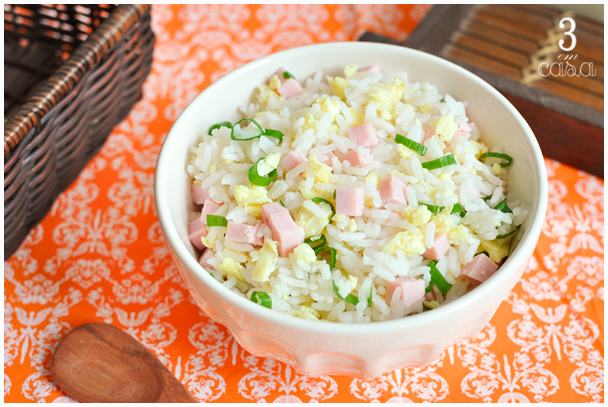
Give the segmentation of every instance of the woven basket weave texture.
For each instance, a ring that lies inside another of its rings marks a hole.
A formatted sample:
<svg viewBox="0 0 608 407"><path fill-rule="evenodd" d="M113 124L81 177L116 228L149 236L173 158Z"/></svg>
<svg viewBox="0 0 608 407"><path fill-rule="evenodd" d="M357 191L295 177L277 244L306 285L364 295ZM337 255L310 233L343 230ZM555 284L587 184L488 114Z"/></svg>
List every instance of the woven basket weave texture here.
<svg viewBox="0 0 608 407"><path fill-rule="evenodd" d="M28 25L30 32L15 24L15 32L7 34L7 12L16 9L5 6L5 42L17 39L12 45L47 49L53 46L53 34L59 46L50 55L52 65L53 58L70 56L49 78L24 91L30 92L25 103L13 111L5 123L4 146L4 254L5 261L16 250L32 228L43 219L60 193L72 183L86 164L99 150L114 127L127 116L134 103L141 99L143 83L151 68L154 37L150 25L150 7L146 5L125 5L103 9L88 6L31 6L20 6L20 10L34 10L28 18L36 23ZM41 15L47 16L52 7L57 7L57 17L68 16L65 21L77 21L74 16L90 7L90 26L92 33L83 41L87 28L70 31L66 25L58 25L58 31L48 33L48 21L41 23L35 19ZM71 40L63 31L72 32ZM7 88L5 84L5 106L7 102ZM7 62L5 58L5 83ZM104 12L109 16L103 21Z"/></svg>

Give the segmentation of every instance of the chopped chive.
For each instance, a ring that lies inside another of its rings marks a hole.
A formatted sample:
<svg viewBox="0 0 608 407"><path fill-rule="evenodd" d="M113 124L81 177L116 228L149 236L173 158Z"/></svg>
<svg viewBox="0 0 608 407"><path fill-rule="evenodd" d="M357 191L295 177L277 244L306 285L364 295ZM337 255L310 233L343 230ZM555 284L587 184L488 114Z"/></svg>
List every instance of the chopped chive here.
<svg viewBox="0 0 608 407"><path fill-rule="evenodd" d="M331 208L332 214L330 218L330 223L336 213L334 205L332 203L325 199L320 197L315 197L310 200L314 203L320 204L318 203L325 203L329 204Z"/></svg>
<svg viewBox="0 0 608 407"><path fill-rule="evenodd" d="M281 199L279 199L280 204L284 207L285 207L285 205Z"/></svg>
<svg viewBox="0 0 608 407"><path fill-rule="evenodd" d="M444 167L455 164L457 163L455 158L453 154L450 154L446 155L431 161L422 163L422 167L428 170L432 170Z"/></svg>
<svg viewBox="0 0 608 407"><path fill-rule="evenodd" d="M277 130L265 129L255 120L252 118L244 118L239 121L232 126L231 139L237 141L245 141L254 139L262 136L266 136L275 138L279 140L279 145L282 141L283 137L283 133ZM259 130L258 134L248 137L242 138L238 138L234 136L235 129L238 125L238 132L241 128L240 123L246 120L252 122Z"/></svg>
<svg viewBox="0 0 608 407"><path fill-rule="evenodd" d="M484 254L489 257L489 253L486 251L481 251L483 252L476 253L474 256L474 257L478 255Z"/></svg>
<svg viewBox="0 0 608 407"><path fill-rule="evenodd" d="M207 225L207 227L212 227L216 226L227 227L228 222L226 218L222 216L214 215L206 215Z"/></svg>
<svg viewBox="0 0 608 407"><path fill-rule="evenodd" d="M445 98L441 98L443 99L440 99L440 103L446 103L446 102Z"/></svg>
<svg viewBox="0 0 608 407"><path fill-rule="evenodd" d="M399 134L397 134L395 138L395 142L401 144L410 149L423 156L424 156L427 150L427 147L423 145L405 137Z"/></svg>
<svg viewBox="0 0 608 407"><path fill-rule="evenodd" d="M511 209L508 206L506 202L506 197L505 199L496 205L493 209L498 210L504 213L513 213Z"/></svg>
<svg viewBox="0 0 608 407"><path fill-rule="evenodd" d="M499 163L501 167L507 167L511 165L513 161L512 157L506 154L499 153L493 152L485 152L487 153L483 153L478 160L484 162L484 159L488 157L500 158L505 160L508 162L504 163L506 162Z"/></svg>
<svg viewBox="0 0 608 407"><path fill-rule="evenodd" d="M452 214L456 213L459 214L460 217L464 217L466 213L466 212L462 206L462 205L458 203L454 205L452 210L451 213Z"/></svg>
<svg viewBox="0 0 608 407"><path fill-rule="evenodd" d="M359 301L357 297L351 294L348 294L346 298L343 298L339 293L339 291L334 281L332 279L333 288L334 292L340 299L345 301L354 305L357 305Z"/></svg>
<svg viewBox="0 0 608 407"><path fill-rule="evenodd" d="M251 296L251 300L256 303L261 305L267 308L272 309L272 300L270 296L266 293L262 291L254 291Z"/></svg>
<svg viewBox="0 0 608 407"><path fill-rule="evenodd" d="M432 289L432 285L436 285L442 293L444 295L446 295L452 287L452 284L448 283L445 279L441 273L436 267L437 261L433 260L427 265L431 268L430 272L431 276L431 281L429 285Z"/></svg>
<svg viewBox="0 0 608 407"><path fill-rule="evenodd" d="M262 156L255 164L250 167L248 175L250 182L255 185L260 186L266 186L270 184L277 176L277 170L276 168L269 173L267 177L259 175L257 167L260 161L264 159Z"/></svg>
<svg viewBox="0 0 608 407"><path fill-rule="evenodd" d="M226 121L224 122L218 123L210 127L208 134L211 135L212 135L212 131L215 129L220 129L218 128L225 127L232 128L232 124L230 122Z"/></svg>
<svg viewBox="0 0 608 407"><path fill-rule="evenodd" d="M433 215L436 215L444 209L443 205L442 207L438 206L419 202L419 206L422 205L426 205L429 210L429 211L433 213Z"/></svg>
<svg viewBox="0 0 608 407"><path fill-rule="evenodd" d="M520 225L515 228L515 229L510 232L503 235L499 235L495 238L498 239L503 239L513 234L519 230L521 226L522 225Z"/></svg>
<svg viewBox="0 0 608 407"><path fill-rule="evenodd" d="M330 266L330 270L333 270L335 266L336 260L336 249L330 246L321 246L323 247L318 247L314 249L315 254L318 258L318 255L321 251L326 250L330 250L331 255Z"/></svg>
<svg viewBox="0 0 608 407"><path fill-rule="evenodd" d="M320 235L322 236L315 237L311 237L305 240L304 243L308 244L312 249L313 245L313 244L317 247L324 247L327 243L327 241L325 235Z"/></svg>
<svg viewBox="0 0 608 407"><path fill-rule="evenodd" d="M289 72L288 71L284 71L282 75L284 79L288 79L292 78L295 79L295 76Z"/></svg>

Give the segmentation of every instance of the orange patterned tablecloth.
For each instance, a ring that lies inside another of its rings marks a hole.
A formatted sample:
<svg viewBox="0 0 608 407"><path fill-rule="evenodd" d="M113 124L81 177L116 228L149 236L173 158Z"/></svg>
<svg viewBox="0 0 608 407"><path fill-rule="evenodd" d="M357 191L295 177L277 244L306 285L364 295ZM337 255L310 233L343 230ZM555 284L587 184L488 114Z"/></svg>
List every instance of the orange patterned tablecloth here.
<svg viewBox="0 0 608 407"><path fill-rule="evenodd" d="M165 248L153 201L153 178L156 159L164 136L182 109L209 84L236 67L275 51L307 44L339 40L355 40L366 29L403 41L429 8L424 5L354 6L350 5L160 6L153 7L153 26L157 40L152 71L144 87L144 96L124 122L117 126L103 148L66 192L61 195L44 221L32 231L19 250L4 265L4 393L6 402L34 402L71 401L50 381L49 360L55 345L70 329L86 322L101 321L120 327L144 343L201 401L235 402L280 401L326 402L415 401L469 402L480 401L583 402L604 400L603 320L604 296L604 181L547 159L550 195L546 222L533 258L519 283L480 335L450 347L430 367L398 370L370 382L335 376L320 376L311 381L281 363L252 356L239 347L226 329L210 321L193 302Z"/></svg>

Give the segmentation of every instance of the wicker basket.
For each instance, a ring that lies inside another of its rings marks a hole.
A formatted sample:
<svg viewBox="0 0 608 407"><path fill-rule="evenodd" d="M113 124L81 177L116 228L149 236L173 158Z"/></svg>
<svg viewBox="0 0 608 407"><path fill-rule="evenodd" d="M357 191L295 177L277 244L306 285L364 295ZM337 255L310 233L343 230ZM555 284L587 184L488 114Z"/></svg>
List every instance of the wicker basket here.
<svg viewBox="0 0 608 407"><path fill-rule="evenodd" d="M150 26L150 5L14 5L5 5L5 119L4 142L4 260L11 256L34 226L44 218L58 195L73 182L83 168L101 147L115 125L125 118L134 104L142 97L142 85L151 68L153 47L155 39Z"/></svg>

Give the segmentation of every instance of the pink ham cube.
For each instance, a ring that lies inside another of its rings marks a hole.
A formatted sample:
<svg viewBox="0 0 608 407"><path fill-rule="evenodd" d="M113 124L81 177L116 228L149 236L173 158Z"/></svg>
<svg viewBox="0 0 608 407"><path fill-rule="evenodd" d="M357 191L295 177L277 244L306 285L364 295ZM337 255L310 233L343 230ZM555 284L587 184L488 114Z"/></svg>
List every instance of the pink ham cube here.
<svg viewBox="0 0 608 407"><path fill-rule="evenodd" d="M188 223L188 237L191 242L197 249L202 250L205 248L200 238L207 236L207 231L206 226L200 219L196 219L193 221Z"/></svg>
<svg viewBox="0 0 608 407"><path fill-rule="evenodd" d="M377 74L382 73L377 65L373 65L364 68L358 69L358 72L370 72L374 74Z"/></svg>
<svg viewBox="0 0 608 407"><path fill-rule="evenodd" d="M350 150L342 156L342 161L348 161L352 167L359 167L366 164L370 163L373 159L372 154L361 154L356 150Z"/></svg>
<svg viewBox="0 0 608 407"><path fill-rule="evenodd" d="M207 215L213 215L222 205L215 202L210 198L208 198L205 202L202 210L200 219L206 226L207 224Z"/></svg>
<svg viewBox="0 0 608 407"><path fill-rule="evenodd" d="M354 127L349 128L348 131L350 139L355 142L357 146L364 147L371 147L377 145L378 143L377 133L376 130L371 123L364 123L364 124Z"/></svg>
<svg viewBox="0 0 608 407"><path fill-rule="evenodd" d="M425 141L429 139L435 134L433 129L431 129L424 133L421 143L422 144L424 144Z"/></svg>
<svg viewBox="0 0 608 407"><path fill-rule="evenodd" d="M209 197L209 193L208 189L206 189L202 188L200 184L192 184L191 189L191 193L192 201L196 204L204 204L204 203Z"/></svg>
<svg viewBox="0 0 608 407"><path fill-rule="evenodd" d="M426 301L432 301L437 300L436 295L434 291L430 291L430 292L425 294L424 299Z"/></svg>
<svg viewBox="0 0 608 407"><path fill-rule="evenodd" d="M398 278L393 281L388 283L386 294L386 301L389 306L394 292L397 287L401 287L401 299L405 307L408 308L418 301L424 298L425 294L425 285L424 280L420 279L406 278Z"/></svg>
<svg viewBox="0 0 608 407"><path fill-rule="evenodd" d="M445 254L449 248L449 244L447 236L445 233L435 234L434 240L434 244L432 248L427 249L423 255L424 258L427 259L440 260Z"/></svg>
<svg viewBox="0 0 608 407"><path fill-rule="evenodd" d="M460 273L461 276L476 285L483 283L485 281L497 271L498 265L491 260L486 254L479 254L474 257L472 261L463 267Z"/></svg>
<svg viewBox="0 0 608 407"><path fill-rule="evenodd" d="M322 163L333 167L333 158L337 156L332 152L328 152L330 153L323 154L327 157Z"/></svg>
<svg viewBox="0 0 608 407"><path fill-rule="evenodd" d="M282 67L279 67L275 73L273 74L276 75L278 77L282 84L285 80L287 79L284 79L283 74L285 71L286 70Z"/></svg>
<svg viewBox="0 0 608 407"><path fill-rule="evenodd" d="M286 209L278 202L273 202L275 203L271 203L263 205L262 206L262 219L263 223L268 225L269 223L269 218L272 213Z"/></svg>
<svg viewBox="0 0 608 407"><path fill-rule="evenodd" d="M383 205L391 203L407 204L406 191L406 185L400 180L396 176L391 176L381 181L378 185L378 189L380 193Z"/></svg>
<svg viewBox="0 0 608 407"><path fill-rule="evenodd" d="M471 130L470 126L466 123L463 123L463 124L459 126L453 137L455 138L459 137L468 138L470 135Z"/></svg>
<svg viewBox="0 0 608 407"><path fill-rule="evenodd" d="M227 229L225 237L225 241L232 241L240 243L244 243L259 246L263 245L263 237L257 237L257 233L261 224L254 226L247 225L230 221L228 221Z"/></svg>
<svg viewBox="0 0 608 407"><path fill-rule="evenodd" d="M360 216L363 214L364 208L364 192L363 188L347 187L338 187L336 190L336 215Z"/></svg>
<svg viewBox="0 0 608 407"><path fill-rule="evenodd" d="M290 78L283 82L281 86L278 90L278 93L286 99L299 95L303 90L300 84L294 79Z"/></svg>
<svg viewBox="0 0 608 407"><path fill-rule="evenodd" d="M290 171L298 165L308 161L308 160L302 153L291 151L282 159L281 163L283 167L286 171Z"/></svg>
<svg viewBox="0 0 608 407"><path fill-rule="evenodd" d="M201 256L199 260L199 263L202 267L207 268L213 268L207 261L212 257L215 255L214 251L208 248L207 248Z"/></svg>
<svg viewBox="0 0 608 407"><path fill-rule="evenodd" d="M262 216L266 215L267 220L265 223L270 227L272 234L272 239L277 241L279 254L282 258L288 256L295 248L295 247L303 242L300 233L300 229L291 216L288 210L276 203L262 205ZM264 208L269 205L279 205L280 209L274 206L264 212Z"/></svg>

